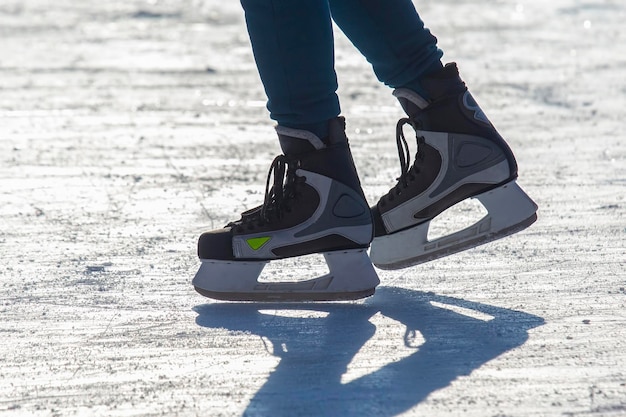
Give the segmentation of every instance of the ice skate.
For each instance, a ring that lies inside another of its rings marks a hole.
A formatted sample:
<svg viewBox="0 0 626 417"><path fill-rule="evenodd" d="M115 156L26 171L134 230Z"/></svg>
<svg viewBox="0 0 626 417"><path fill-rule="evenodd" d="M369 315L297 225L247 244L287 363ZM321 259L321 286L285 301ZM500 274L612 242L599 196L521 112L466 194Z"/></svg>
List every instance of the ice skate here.
<svg viewBox="0 0 626 417"><path fill-rule="evenodd" d="M198 254L202 264L192 283L199 293L213 299L248 301L315 301L356 299L372 295L379 281L366 251L373 237L372 217L358 179L345 134L344 118L335 118L329 124L329 136L324 142L310 132L277 126L280 143L284 154L277 157L271 166L263 205L243 213L240 220L228 224L225 228L204 233L199 237ZM262 282L258 279L267 263L276 259L323 253L330 273L307 281L274 283Z"/></svg>
<svg viewBox="0 0 626 417"><path fill-rule="evenodd" d="M409 117L398 121L396 136L401 166L401 174L396 185L372 209L375 227L375 236L370 253L373 264L382 269L397 269L422 263L480 245L517 232L531 225L536 219L537 206L516 183L517 165L511 150L476 103L461 80L455 64L448 64L439 72L423 80L423 86L433 99L427 101L411 90L397 89L394 93ZM475 198L487 209L488 214L473 225L438 239L428 240L428 231L431 220L450 207L468 198ZM407 124L416 131L417 151L414 163L410 165L410 147L402 131Z"/></svg>

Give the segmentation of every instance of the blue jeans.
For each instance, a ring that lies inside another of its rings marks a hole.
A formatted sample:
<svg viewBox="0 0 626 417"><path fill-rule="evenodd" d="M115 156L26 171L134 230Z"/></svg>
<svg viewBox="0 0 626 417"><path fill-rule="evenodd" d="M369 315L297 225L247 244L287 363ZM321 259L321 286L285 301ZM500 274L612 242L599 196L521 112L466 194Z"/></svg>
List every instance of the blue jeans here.
<svg viewBox="0 0 626 417"><path fill-rule="evenodd" d="M404 87L413 89L420 93L419 77L441 67L440 59L443 53L436 46L437 40L424 25L410 0L240 0L245 12L246 22L258 70L268 98L267 106L271 117L281 125L311 130L323 137L326 121L339 115L340 111L339 100L336 94L337 79L334 67L334 45L331 18L371 64L376 75L380 81L393 88Z"/></svg>

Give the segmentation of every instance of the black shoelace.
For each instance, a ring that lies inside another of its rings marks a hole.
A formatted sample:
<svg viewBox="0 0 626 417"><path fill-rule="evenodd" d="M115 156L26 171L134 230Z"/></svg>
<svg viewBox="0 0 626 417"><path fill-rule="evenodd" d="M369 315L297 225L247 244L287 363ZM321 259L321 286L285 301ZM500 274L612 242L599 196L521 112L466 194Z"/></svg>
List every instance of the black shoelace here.
<svg viewBox="0 0 626 417"><path fill-rule="evenodd" d="M400 175L397 179L397 184L381 199L381 203L385 205L387 201L392 202L396 197L401 195L404 190L409 187L410 183L416 180L420 170L419 165L423 160L423 152L420 151L420 146L425 140L423 136L416 136L417 146L415 161L410 167L409 165L411 160L409 146L404 134L403 127L408 124L417 131L418 127L414 121L408 118L403 118L398 121L396 128L396 138L397 146L401 169Z"/></svg>
<svg viewBox="0 0 626 417"><path fill-rule="evenodd" d="M270 167L266 182L266 187L264 201L262 205L242 213L242 217L240 221L232 223L226 226L244 227L249 230L253 229L283 218L284 214L291 212L293 203L299 196L298 189L300 184L306 181L305 177L297 176L295 172L299 166L299 161L288 157L284 155L279 155L273 161Z"/></svg>

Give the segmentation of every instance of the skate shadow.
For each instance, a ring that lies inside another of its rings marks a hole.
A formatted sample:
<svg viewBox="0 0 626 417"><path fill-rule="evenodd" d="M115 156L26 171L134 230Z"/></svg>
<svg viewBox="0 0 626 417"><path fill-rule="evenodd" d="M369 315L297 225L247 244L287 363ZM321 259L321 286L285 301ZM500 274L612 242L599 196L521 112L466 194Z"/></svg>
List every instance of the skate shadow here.
<svg viewBox="0 0 626 417"><path fill-rule="evenodd" d="M255 334L271 342L270 351L281 360L265 383L250 401L244 416L396 416L412 408L432 393L447 386L459 376L467 375L489 361L523 344L528 338L528 331L543 324L542 318L521 312L434 294L381 286L374 296L361 304L324 303L270 304L242 303L216 303L197 306L197 325L209 328L221 328ZM402 340L386 340L369 354L370 361L382 362L382 367L368 367L367 355L363 366L364 374L344 383L342 377L354 357L378 329L370 321L376 313L400 323ZM399 347L413 350L399 360L387 362L385 357L394 355ZM283 311L298 310L300 314L293 317L264 314L272 309ZM421 335L421 344L414 346L417 335ZM309 318L302 310L311 312Z"/></svg>

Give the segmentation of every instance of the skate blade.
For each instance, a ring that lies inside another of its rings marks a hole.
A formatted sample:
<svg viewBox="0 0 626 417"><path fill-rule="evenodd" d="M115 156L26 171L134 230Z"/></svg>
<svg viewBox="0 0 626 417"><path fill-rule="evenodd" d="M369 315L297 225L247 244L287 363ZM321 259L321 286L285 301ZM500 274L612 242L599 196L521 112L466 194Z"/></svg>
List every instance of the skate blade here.
<svg viewBox="0 0 626 417"><path fill-rule="evenodd" d="M412 228L388 235L376 238L372 241L370 256L375 266L381 269L391 270L404 268L427 262L472 248L516 233L528 227L537 220L537 206L513 180L505 185L475 196L487 210L488 214L471 226L446 236L429 241L427 237L430 221L418 225Z"/></svg>
<svg viewBox="0 0 626 417"><path fill-rule="evenodd" d="M268 261L251 262L247 261L232 261L202 260L202 264L192 282L197 292L209 298L228 301L261 301L270 302L335 301L360 299L374 294L375 287L379 284L379 280L365 249L328 252L323 254L329 269L329 273L319 277L303 281L293 282L259 282L258 278Z"/></svg>

